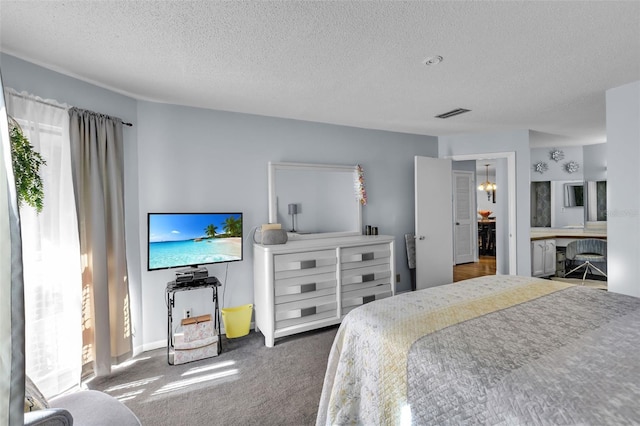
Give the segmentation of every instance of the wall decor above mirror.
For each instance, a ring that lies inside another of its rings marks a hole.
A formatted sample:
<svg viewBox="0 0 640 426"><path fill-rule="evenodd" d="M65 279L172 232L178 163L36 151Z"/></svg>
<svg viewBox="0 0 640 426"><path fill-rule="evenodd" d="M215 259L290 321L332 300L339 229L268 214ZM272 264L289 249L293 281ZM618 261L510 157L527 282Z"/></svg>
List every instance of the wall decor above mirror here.
<svg viewBox="0 0 640 426"><path fill-rule="evenodd" d="M563 159L564 159L564 153L562 150L556 149L555 148L551 150L549 154L550 155L550 159L556 161L554 162L558 162Z"/></svg>
<svg viewBox="0 0 640 426"><path fill-rule="evenodd" d="M357 166L299 163L269 162L268 171L269 203L269 223L282 223L283 229L292 230L290 205L295 205L295 232L289 239L319 238L362 234L362 222L361 203L358 192L361 173Z"/></svg>
<svg viewBox="0 0 640 426"><path fill-rule="evenodd" d="M533 169L534 171L539 173L542 174L548 170L548 166L546 162L540 161L533 165Z"/></svg>
<svg viewBox="0 0 640 426"><path fill-rule="evenodd" d="M579 164L575 161L570 161L564 164L564 168L566 172L571 174L577 172L579 169Z"/></svg>

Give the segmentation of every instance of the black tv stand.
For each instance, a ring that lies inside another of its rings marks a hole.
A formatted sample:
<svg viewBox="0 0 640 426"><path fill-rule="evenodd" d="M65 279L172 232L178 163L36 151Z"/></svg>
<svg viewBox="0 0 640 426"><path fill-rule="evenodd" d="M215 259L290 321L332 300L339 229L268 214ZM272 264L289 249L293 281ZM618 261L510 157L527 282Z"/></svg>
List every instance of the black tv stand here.
<svg viewBox="0 0 640 426"><path fill-rule="evenodd" d="M218 334L217 349L218 356L222 350L221 335L221 328L219 308L218 289L221 284L216 277L211 276L203 279L194 279L193 281L176 283L176 281L168 282L165 291L166 295L167 313L167 360L168 364L173 365L171 361L171 354L174 349L173 322L173 309L175 306L175 295L177 292L211 288L213 293L212 298L214 306L214 315L213 313L214 328Z"/></svg>

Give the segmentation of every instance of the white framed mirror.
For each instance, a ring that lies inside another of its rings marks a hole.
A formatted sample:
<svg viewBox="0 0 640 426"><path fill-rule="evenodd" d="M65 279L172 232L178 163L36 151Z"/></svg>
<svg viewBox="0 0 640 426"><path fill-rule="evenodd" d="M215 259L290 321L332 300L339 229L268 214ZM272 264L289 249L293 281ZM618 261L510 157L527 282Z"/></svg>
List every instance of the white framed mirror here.
<svg viewBox="0 0 640 426"><path fill-rule="evenodd" d="M359 173L356 166L297 163L269 162L268 169L269 207L269 223L281 223L283 228L288 231L290 239L318 238L357 235L362 235L362 212L356 189L356 181Z"/></svg>

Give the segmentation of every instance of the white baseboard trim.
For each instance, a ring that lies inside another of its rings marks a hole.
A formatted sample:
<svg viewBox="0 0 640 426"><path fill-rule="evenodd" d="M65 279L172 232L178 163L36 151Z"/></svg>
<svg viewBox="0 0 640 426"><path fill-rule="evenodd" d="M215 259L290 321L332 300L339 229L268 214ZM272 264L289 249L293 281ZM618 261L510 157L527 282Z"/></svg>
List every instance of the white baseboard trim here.
<svg viewBox="0 0 640 426"><path fill-rule="evenodd" d="M167 346L167 339L157 341L143 344L142 347L142 352L144 352L161 348L166 348Z"/></svg>

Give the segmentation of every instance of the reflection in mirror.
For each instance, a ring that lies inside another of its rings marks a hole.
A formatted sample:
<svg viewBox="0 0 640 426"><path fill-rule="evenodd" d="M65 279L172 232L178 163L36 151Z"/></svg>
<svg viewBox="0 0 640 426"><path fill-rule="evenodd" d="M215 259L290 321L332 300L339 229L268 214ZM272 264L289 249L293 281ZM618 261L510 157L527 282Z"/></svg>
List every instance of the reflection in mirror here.
<svg viewBox="0 0 640 426"><path fill-rule="evenodd" d="M606 221L607 219L606 181L586 181L587 197L586 201L587 203L587 221L593 222Z"/></svg>
<svg viewBox="0 0 640 426"><path fill-rule="evenodd" d="M344 166L297 163L269 163L269 223L281 223L284 230L290 231L295 228L297 234L316 238L325 236L358 235L362 234L361 207L356 195L356 186L357 170L356 166ZM293 217L288 213L293 210L297 212ZM290 209L288 205L294 205L295 209ZM291 221L295 219L295 226Z"/></svg>
<svg viewBox="0 0 640 426"><path fill-rule="evenodd" d="M580 207L584 206L584 186L582 182L577 183L568 183L564 185L564 207Z"/></svg>

